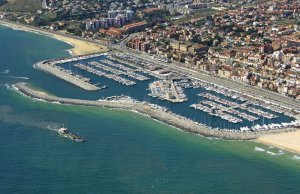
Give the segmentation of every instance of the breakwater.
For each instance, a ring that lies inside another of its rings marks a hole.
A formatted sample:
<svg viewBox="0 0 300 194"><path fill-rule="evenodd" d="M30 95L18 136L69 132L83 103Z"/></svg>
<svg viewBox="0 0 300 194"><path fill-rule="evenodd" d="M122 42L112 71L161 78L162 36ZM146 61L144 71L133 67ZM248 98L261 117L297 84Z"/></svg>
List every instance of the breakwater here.
<svg viewBox="0 0 300 194"><path fill-rule="evenodd" d="M85 90L92 91L99 90L100 88L88 82L90 81L86 79L88 78L79 77L75 75L73 75L69 72L64 71L63 69L58 69L60 68L53 63L54 62L48 61L42 61L35 64L34 63L34 67L37 69L53 75L72 84L77 86Z"/></svg>
<svg viewBox="0 0 300 194"><path fill-rule="evenodd" d="M17 83L13 85L18 91L30 97L38 99L42 99L48 102L58 102L62 104L78 105L85 106L91 106L107 108L113 108L126 110L131 111L135 111L172 126L180 129L184 131L202 135L206 137L213 137L231 140L253 140L263 135L270 134L288 132L297 130L294 128L290 128L274 130L254 132L236 132L222 131L210 128L200 124L192 121L180 116L164 110L160 109L160 108L146 102L127 102L117 101L101 100L97 101L66 98L48 95L35 90L28 87L26 83Z"/></svg>

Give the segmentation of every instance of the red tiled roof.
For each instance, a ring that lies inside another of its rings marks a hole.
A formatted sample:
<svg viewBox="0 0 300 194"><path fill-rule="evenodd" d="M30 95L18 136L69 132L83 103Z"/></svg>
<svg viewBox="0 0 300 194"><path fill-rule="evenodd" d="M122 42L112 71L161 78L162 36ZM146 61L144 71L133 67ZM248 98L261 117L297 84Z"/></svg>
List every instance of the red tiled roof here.
<svg viewBox="0 0 300 194"><path fill-rule="evenodd" d="M151 13L156 11L160 11L162 9L158 8L149 8L142 11L145 13Z"/></svg>
<svg viewBox="0 0 300 194"><path fill-rule="evenodd" d="M143 22L138 22L130 24L124 26L124 29L127 30L133 28L142 26L146 24L146 22L142 21Z"/></svg>
<svg viewBox="0 0 300 194"><path fill-rule="evenodd" d="M106 31L106 34L110 36L120 36L121 35L123 31L117 28L111 27L110 29Z"/></svg>

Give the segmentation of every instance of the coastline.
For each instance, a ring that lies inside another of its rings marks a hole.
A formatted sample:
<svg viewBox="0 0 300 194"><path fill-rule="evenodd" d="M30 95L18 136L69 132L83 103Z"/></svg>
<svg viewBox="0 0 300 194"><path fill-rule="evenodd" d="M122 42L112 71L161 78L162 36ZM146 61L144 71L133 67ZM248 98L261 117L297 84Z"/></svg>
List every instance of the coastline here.
<svg viewBox="0 0 300 194"><path fill-rule="evenodd" d="M79 78L75 76L60 70L53 64L47 61L43 61L36 63L33 67L37 69L53 75L72 84L81 88L88 91L95 91L100 89L100 88L84 80L82 79L84 78Z"/></svg>
<svg viewBox="0 0 300 194"><path fill-rule="evenodd" d="M260 137L256 140L256 142L272 146L288 151L298 154L300 154L300 130L296 130L298 131L284 133L276 134L265 135Z"/></svg>
<svg viewBox="0 0 300 194"><path fill-rule="evenodd" d="M196 134L201 135L205 137L220 138L228 140L255 140L265 135L296 131L296 128L290 128L282 129L271 131L249 132L241 132L239 133L235 132L221 131L214 129L212 129L200 124L184 118L178 115L167 112L155 107L149 103L143 102L125 102L102 100L98 101L67 98L60 97L48 95L46 93L42 93L29 87L26 83L17 83L12 86L22 94L31 98L35 100L42 100L46 102L73 105L86 106L90 106L106 108L118 109L130 111L137 112L141 114L146 115L153 119L174 127L184 131Z"/></svg>
<svg viewBox="0 0 300 194"><path fill-rule="evenodd" d="M91 101L86 104L82 104L80 102L72 101L77 99L66 99L52 96L59 99L56 101L47 97L47 94L35 90L30 92L36 92L36 94L23 90L22 93L37 100L47 102L78 105L89 106L98 106L108 108L116 108L136 112L148 116L153 119L181 130L192 133L199 134L206 137L211 137L232 140L255 140L255 142L273 146L300 154L300 146L296 139L300 139L300 131L293 128L264 132L237 133L229 132L223 132L200 125L171 114L167 115L165 113L142 103L139 103L137 107L133 107L137 104L102 101L102 104L97 101ZM0 24L16 30L26 31L43 35L53 38L66 43L75 48L67 50L73 56L107 52L108 49L99 45L91 43L86 41L73 38L67 35L60 34L41 29L12 22L0 20ZM90 90L90 86L81 88ZM63 102L59 101L63 99Z"/></svg>
<svg viewBox="0 0 300 194"><path fill-rule="evenodd" d="M89 54L107 52L109 48L92 43L74 38L70 36L65 35L53 32L54 33L48 32L48 31L25 25L12 22L4 20L0 20L0 25L2 25L11 28L15 30L19 30L29 32L36 33L50 37L63 42L72 46L73 48L66 50L73 56L84 55Z"/></svg>

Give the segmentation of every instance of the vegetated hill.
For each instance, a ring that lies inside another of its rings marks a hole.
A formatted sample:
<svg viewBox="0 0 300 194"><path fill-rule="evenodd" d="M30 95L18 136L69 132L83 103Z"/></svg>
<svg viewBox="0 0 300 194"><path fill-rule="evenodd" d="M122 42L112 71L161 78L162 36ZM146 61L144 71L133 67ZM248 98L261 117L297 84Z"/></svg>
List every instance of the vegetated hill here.
<svg viewBox="0 0 300 194"><path fill-rule="evenodd" d="M41 0L7 0L7 3L3 4L5 5L0 6L0 10L18 11L35 11L42 8L41 7L42 5ZM0 2L2 1L6 1L4 0L0 0Z"/></svg>

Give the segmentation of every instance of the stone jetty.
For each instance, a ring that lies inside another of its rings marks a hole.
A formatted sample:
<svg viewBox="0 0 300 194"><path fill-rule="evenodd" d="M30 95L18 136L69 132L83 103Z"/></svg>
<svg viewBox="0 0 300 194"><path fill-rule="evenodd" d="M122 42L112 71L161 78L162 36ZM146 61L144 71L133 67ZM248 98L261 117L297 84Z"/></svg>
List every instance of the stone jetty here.
<svg viewBox="0 0 300 194"><path fill-rule="evenodd" d="M146 102L136 102L138 101L130 102L102 100L97 101L66 98L59 97L45 94L31 88L25 83L17 83L13 85L16 90L29 97L38 99L42 99L48 102L58 102L62 104L78 105L85 106L91 106L109 108L113 108L126 110L139 112L139 113L150 116L152 118L180 129L184 131L193 133L201 135L206 137L210 137L226 139L231 140L253 140L263 135L276 133L280 133L294 131L297 129L291 128L274 130L254 132L236 132L224 131L213 129L192 121L185 118L172 113L169 111L165 111L150 104Z"/></svg>

